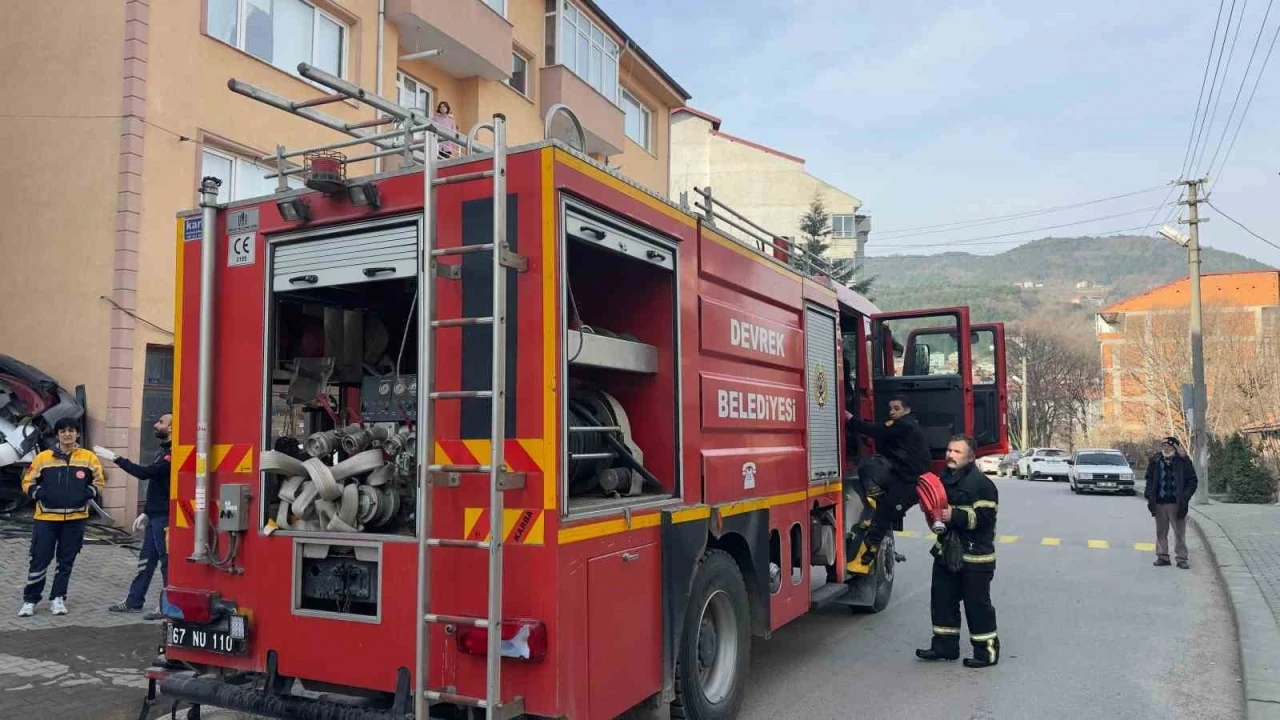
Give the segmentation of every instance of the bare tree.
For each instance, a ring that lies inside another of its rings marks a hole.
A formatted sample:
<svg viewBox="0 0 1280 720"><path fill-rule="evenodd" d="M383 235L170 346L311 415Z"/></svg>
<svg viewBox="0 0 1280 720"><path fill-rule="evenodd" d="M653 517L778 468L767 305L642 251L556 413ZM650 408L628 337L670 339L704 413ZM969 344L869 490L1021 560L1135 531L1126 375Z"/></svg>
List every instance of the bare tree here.
<svg viewBox="0 0 1280 720"><path fill-rule="evenodd" d="M1072 445L1077 435L1085 434L1089 430L1094 414L1092 410L1100 394L1101 374L1097 359L1096 342L1073 328L1053 313L1041 313L1026 319L1015 329L1023 337L1023 348L1011 344L1008 360L1010 369L1019 367L1024 353L1027 360L1027 388L1029 440L1033 446ZM1019 428L1021 409L1021 392L1010 394L1010 427Z"/></svg>
<svg viewBox="0 0 1280 720"><path fill-rule="evenodd" d="M1252 311L1210 306L1204 310L1204 335L1206 386L1208 394L1207 430L1219 436L1233 432L1248 424L1264 420L1280 406L1280 366L1277 362L1277 349L1280 336L1275 328L1257 328L1256 317ZM1141 413L1142 421L1152 434L1172 434L1187 442L1189 435L1182 409L1181 387L1191 381L1188 320L1186 312L1163 312L1126 318L1122 356L1116 359L1123 402L1130 406L1128 414Z"/></svg>

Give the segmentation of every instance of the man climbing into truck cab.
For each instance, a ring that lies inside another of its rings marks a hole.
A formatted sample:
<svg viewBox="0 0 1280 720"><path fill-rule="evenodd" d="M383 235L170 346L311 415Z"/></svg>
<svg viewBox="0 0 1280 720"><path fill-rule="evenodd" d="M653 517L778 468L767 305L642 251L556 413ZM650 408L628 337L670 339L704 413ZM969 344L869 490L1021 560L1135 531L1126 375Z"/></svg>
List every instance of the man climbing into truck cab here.
<svg viewBox="0 0 1280 720"><path fill-rule="evenodd" d="M855 572L861 572L874 563L884 536L918 500L917 479L930 468L931 456L925 436L905 396L894 396L888 403L889 420L882 425L854 419L857 431L873 438L876 443L877 454L863 459L858 465L860 480L875 500L875 510L863 538L862 546L866 548L860 557L856 555L858 548L854 546L850 555L850 569ZM878 486L880 492L870 489Z"/></svg>

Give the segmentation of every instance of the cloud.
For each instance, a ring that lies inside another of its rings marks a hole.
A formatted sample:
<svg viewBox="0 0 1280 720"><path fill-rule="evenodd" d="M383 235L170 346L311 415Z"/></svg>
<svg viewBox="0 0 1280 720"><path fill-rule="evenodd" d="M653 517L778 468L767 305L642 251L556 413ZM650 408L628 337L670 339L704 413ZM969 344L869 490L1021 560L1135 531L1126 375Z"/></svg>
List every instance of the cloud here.
<svg viewBox="0 0 1280 720"><path fill-rule="evenodd" d="M876 230L946 222L1071 203L1144 188L1175 178L1180 170L1217 8L1211 4L1086 0L1068 5L1010 0L902 0L892 3L846 0L740 0L734 3L651 0L643 6L619 0L598 0L660 63L694 94L693 105L723 117L725 130L809 159L808 170L862 198L875 218L870 247L877 248ZM1270 121L1280 109L1280 57L1273 57L1214 200L1234 216L1280 244L1280 128ZM1225 121L1266 5L1254 2L1245 19L1215 123L1218 129ZM1255 240L1222 218L1204 227L1204 242L1280 265L1280 252ZM1114 207L1048 216L1047 225L1153 205L1163 194L1119 200ZM1081 235L1128 226L1111 220L1077 227ZM1205 164L1218 143L1219 129L1210 134ZM1271 37L1269 29L1254 67L1255 74ZM1269 27L1280 25L1280 12L1272 11Z"/></svg>

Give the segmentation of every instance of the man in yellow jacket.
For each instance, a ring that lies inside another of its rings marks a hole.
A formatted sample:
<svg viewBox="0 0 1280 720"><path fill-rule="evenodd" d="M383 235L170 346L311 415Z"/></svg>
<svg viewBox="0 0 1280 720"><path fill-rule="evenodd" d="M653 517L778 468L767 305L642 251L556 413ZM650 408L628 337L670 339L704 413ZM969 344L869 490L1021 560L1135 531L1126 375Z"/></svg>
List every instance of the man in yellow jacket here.
<svg viewBox="0 0 1280 720"><path fill-rule="evenodd" d="M56 557L57 567L50 595L51 612L55 615L67 615L66 600L69 581L75 560L82 546L90 501L100 500L105 481L102 465L94 453L78 446L79 430L75 420L63 417L55 425L56 447L37 454L22 479L22 490L35 501L35 509L29 572L23 595L24 603L19 613L20 618L32 616L44 590L49 565Z"/></svg>

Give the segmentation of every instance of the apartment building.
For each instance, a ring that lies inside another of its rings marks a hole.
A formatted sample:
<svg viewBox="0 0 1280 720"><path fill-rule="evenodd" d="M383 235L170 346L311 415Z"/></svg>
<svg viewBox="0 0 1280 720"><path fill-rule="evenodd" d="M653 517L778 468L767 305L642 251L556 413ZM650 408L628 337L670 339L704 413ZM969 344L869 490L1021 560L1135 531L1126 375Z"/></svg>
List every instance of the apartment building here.
<svg viewBox="0 0 1280 720"><path fill-rule="evenodd" d="M870 230L870 217L860 213L863 201L807 172L804 159L722 131L720 118L690 107L672 109L671 128L671 178L669 197L678 198L682 192L689 192L690 204L699 198L692 189L711 187L714 196L769 231L783 237L800 238L800 221L816 196L820 196L831 219L830 256L834 259L854 259L863 257Z"/></svg>
<svg viewBox="0 0 1280 720"><path fill-rule="evenodd" d="M1102 374L1102 422L1134 435L1168 435L1182 427L1182 385L1191 382L1189 335L1189 280L1184 278L1101 308L1096 318ZM1275 410L1271 402L1280 387L1274 370L1276 354L1280 349L1280 271L1205 273L1201 282L1206 376L1210 428L1216 431L1235 428Z"/></svg>
<svg viewBox="0 0 1280 720"><path fill-rule="evenodd" d="M7 221L0 235L11 268L1 285L0 351L42 369L66 386L87 385L89 437L131 458L146 457L155 446L149 423L171 401L175 211L197 205L199 177L212 174L223 179L221 199L230 201L272 192L276 181L261 177L272 170L257 160L281 143L297 149L343 139L336 132L230 92L226 83L233 77L294 101L326 93L295 73L304 61L401 103L426 110L447 101L462 132L498 112L506 114L510 144L543 140L545 110L560 102L573 109L585 127L589 153L659 194L669 185L669 117L690 95L591 0L99 0L77 3L13 0L1 33L7 65L0 87L7 99L0 165L8 179L0 207ZM118 522L132 519L139 495L137 485L113 470L105 501ZM350 124L375 119L373 110L341 101L319 109ZM441 49L435 57L401 62L400 56Z"/></svg>

